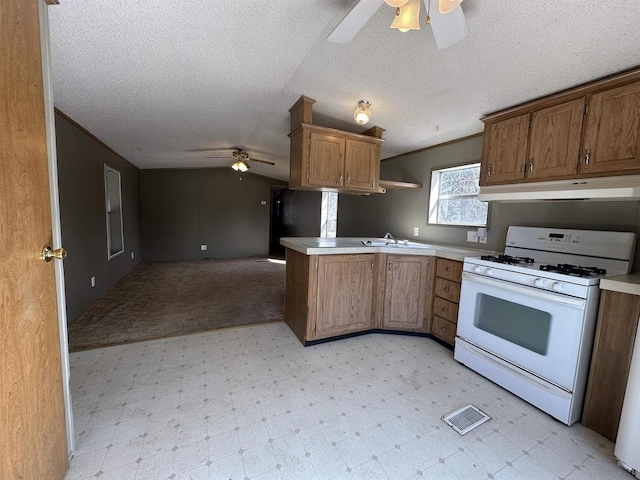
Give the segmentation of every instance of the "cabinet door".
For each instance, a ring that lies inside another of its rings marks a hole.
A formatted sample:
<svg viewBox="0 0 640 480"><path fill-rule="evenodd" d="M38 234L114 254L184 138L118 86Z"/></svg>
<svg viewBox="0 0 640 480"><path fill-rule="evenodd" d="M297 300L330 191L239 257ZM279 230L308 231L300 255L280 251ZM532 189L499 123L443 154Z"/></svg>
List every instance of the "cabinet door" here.
<svg viewBox="0 0 640 480"><path fill-rule="evenodd" d="M527 179L552 180L556 177L571 175L577 173L585 98L582 98L533 112L532 117L529 162L527 166Z"/></svg>
<svg viewBox="0 0 640 480"><path fill-rule="evenodd" d="M357 255L319 255L318 268L317 316L315 330L315 338L321 338L335 336L371 328L372 322L373 291L374 285L374 254L361 254Z"/></svg>
<svg viewBox="0 0 640 480"><path fill-rule="evenodd" d="M376 189L380 168L379 146L375 143L371 143L350 139L346 139L345 160L345 172L346 178L344 186L351 189L372 190Z"/></svg>
<svg viewBox="0 0 640 480"><path fill-rule="evenodd" d="M582 152L584 160L580 173L591 173L624 174L635 170L640 171L640 82L595 94L591 98L586 123L585 137L583 143L584 151Z"/></svg>
<svg viewBox="0 0 640 480"><path fill-rule="evenodd" d="M308 184L312 186L331 187L343 187L344 163L345 140L343 137L315 132L311 132L310 137L310 151L308 165L307 178Z"/></svg>
<svg viewBox="0 0 640 480"><path fill-rule="evenodd" d="M402 330L421 331L425 330L425 304L427 300L426 288L427 282L428 263L431 259L420 256L409 256L389 255L387 259L388 267L386 282L383 328Z"/></svg>
<svg viewBox="0 0 640 480"><path fill-rule="evenodd" d="M489 123L485 126L483 142L483 155L480 179L480 185L485 185L518 181L524 179L524 170L527 152L529 120L529 113L520 116L500 121Z"/></svg>

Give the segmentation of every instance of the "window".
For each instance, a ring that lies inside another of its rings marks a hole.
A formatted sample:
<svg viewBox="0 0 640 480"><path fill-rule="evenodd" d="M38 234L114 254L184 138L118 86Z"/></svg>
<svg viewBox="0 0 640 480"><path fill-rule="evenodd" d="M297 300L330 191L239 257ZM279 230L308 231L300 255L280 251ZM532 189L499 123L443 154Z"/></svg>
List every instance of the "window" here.
<svg viewBox="0 0 640 480"><path fill-rule="evenodd" d="M432 171L432 173L428 222L434 224L481 226L485 226L487 222L488 203L478 201L480 163L474 164Z"/></svg>
<svg viewBox="0 0 640 480"><path fill-rule="evenodd" d="M332 192L322 192L321 215L321 231L320 238L335 238L337 233L337 227L338 193Z"/></svg>
<svg viewBox="0 0 640 480"><path fill-rule="evenodd" d="M120 254L124 251L124 236L123 227L122 204L121 181L120 172L105 164L104 168L105 182L106 219L107 235L107 240L108 260Z"/></svg>

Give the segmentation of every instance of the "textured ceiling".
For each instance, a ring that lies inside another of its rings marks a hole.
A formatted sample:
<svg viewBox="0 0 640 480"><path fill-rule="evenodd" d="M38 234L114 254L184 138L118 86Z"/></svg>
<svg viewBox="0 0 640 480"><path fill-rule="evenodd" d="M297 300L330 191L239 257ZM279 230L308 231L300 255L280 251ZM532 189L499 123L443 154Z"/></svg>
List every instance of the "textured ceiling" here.
<svg viewBox="0 0 640 480"><path fill-rule="evenodd" d="M288 179L289 109L302 93L316 100L313 123L361 132L351 117L359 99L369 99L373 104L372 124L386 128L383 158L480 132L483 115L640 64L640 0L598 0L465 0L463 7L471 33L468 38L446 50L436 50L429 26L403 34L389 28L394 10L385 4L350 43L343 45L326 42L326 37L357 1L353 0L186 0L171 3L155 0L61 0L60 5L49 8L55 106L140 168L187 168L231 165L231 160L207 160L199 149L244 146L258 158L272 159L277 166L253 164L251 172Z"/></svg>

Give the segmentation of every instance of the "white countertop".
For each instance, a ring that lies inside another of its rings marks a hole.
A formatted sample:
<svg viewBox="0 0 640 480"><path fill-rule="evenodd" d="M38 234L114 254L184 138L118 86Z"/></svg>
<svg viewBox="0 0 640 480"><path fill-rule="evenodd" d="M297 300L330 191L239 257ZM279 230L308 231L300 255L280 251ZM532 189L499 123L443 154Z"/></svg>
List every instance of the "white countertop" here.
<svg viewBox="0 0 640 480"><path fill-rule="evenodd" d="M463 261L465 257L492 254L496 254L496 252L443 245L429 244L418 242L411 242L406 246L401 243L397 245L384 245L384 240L377 238L343 237L333 239L314 237L285 237L280 239L280 244L286 247L306 255L320 255L380 253L410 255L435 256L452 260ZM371 241L373 245L363 245L362 241Z"/></svg>
<svg viewBox="0 0 640 480"><path fill-rule="evenodd" d="M601 289L640 296L640 274L629 274L611 277L600 280L600 287Z"/></svg>

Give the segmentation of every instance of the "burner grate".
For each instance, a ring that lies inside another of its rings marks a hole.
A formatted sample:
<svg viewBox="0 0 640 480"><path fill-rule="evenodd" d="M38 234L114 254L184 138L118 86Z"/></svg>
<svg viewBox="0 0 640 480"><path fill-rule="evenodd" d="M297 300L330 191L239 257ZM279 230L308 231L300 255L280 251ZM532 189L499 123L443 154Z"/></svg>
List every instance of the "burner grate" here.
<svg viewBox="0 0 640 480"><path fill-rule="evenodd" d="M534 263L534 259L529 257L520 257L502 254L503 255L486 255L479 257L483 260L486 260L504 264L514 265L523 264L530 264Z"/></svg>
<svg viewBox="0 0 640 480"><path fill-rule="evenodd" d="M564 264L558 264L556 265L541 265L540 270L576 276L581 277L587 277L605 275L607 270L595 267L586 267L578 265Z"/></svg>

